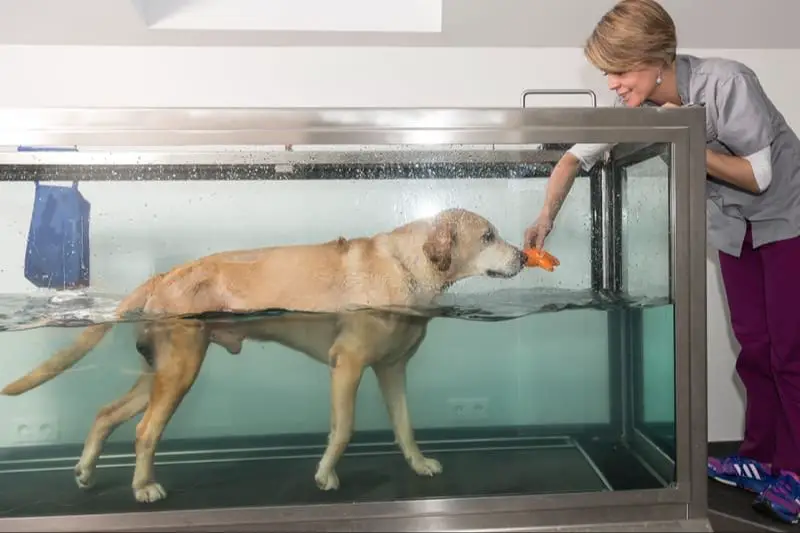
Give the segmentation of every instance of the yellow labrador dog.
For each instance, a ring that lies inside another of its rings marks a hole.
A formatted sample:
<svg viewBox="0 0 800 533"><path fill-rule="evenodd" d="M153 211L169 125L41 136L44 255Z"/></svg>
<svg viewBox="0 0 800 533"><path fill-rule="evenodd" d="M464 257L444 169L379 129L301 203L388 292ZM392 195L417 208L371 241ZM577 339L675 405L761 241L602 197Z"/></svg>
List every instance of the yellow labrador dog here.
<svg viewBox="0 0 800 533"><path fill-rule="evenodd" d="M374 308L427 306L455 281L474 276L513 277L523 269L526 259L522 251L500 238L495 227L483 217L466 210L452 209L371 237L338 240L322 244L275 247L214 254L176 267L168 272L154 276L130 294L116 310L120 319L133 310L153 318L139 324L136 346L145 361L144 370L130 391L100 410L86 440L83 453L74 470L79 487L90 487L102 446L115 427L144 411L136 430L136 460L132 486L136 500L147 503L163 499L167 493L154 477L155 449L168 422L197 376L210 343L217 343L232 353L239 353L243 339L280 343L328 365L331 373L331 423L327 447L316 469L315 482L323 491L339 488L335 467L352 435L356 394L365 367L371 367L376 374L398 445L414 473L428 477L443 471L439 462L423 455L415 441L407 407L405 385L406 365L424 339L430 317L417 313L396 313ZM18 395L48 381L77 362L96 346L113 325L109 323L89 326L72 346L59 352L25 376L3 388L2 394ZM201 320L185 316L210 312L246 312L277 308L312 312L251 320Z"/></svg>

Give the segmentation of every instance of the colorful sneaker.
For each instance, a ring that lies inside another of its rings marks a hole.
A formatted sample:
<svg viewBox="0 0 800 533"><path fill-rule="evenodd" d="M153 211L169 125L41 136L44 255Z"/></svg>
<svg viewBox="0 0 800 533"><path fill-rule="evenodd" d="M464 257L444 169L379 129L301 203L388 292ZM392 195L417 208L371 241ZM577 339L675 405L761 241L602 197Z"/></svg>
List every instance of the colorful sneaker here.
<svg viewBox="0 0 800 533"><path fill-rule="evenodd" d="M707 463L707 476L719 482L758 494L760 494L777 480L771 474L769 465L750 459L737 456L732 456L720 460L716 458L710 457Z"/></svg>
<svg viewBox="0 0 800 533"><path fill-rule="evenodd" d="M773 517L788 524L796 524L800 522L800 478L797 474L791 473L783 472L773 484L757 497L752 506L760 512Z"/></svg>

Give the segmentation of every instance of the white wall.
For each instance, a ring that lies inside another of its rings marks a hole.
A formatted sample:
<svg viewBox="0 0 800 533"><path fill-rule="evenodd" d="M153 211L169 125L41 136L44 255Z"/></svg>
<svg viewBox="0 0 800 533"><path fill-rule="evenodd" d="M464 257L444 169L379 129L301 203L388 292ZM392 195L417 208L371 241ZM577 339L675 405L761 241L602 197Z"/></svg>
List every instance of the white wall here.
<svg viewBox="0 0 800 533"><path fill-rule="evenodd" d="M325 48L162 48L0 47L0 69L5 75L0 89L1 106L363 106L516 106L524 88L591 88L597 90L603 104L609 102L601 76L587 65L579 49L571 49ZM708 279L709 333L709 438L714 441L741 438L743 404L733 377L735 347L729 334L715 258L710 254ZM792 50L686 50L701 55L718 55L742 60L755 69L773 100L794 126L800 123L800 110L794 92L796 72L786 67L800 60L800 52ZM536 214L537 205L531 205L530 218Z"/></svg>

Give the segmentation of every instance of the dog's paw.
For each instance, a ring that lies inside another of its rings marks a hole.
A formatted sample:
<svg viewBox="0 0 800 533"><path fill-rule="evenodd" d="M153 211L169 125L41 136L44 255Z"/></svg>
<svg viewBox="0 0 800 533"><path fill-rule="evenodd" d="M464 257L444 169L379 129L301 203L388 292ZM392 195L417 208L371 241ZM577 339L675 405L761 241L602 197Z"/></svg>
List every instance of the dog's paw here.
<svg viewBox="0 0 800 533"><path fill-rule="evenodd" d="M74 475L76 483L78 487L85 490L94 486L94 468L84 466L79 462L74 468Z"/></svg>
<svg viewBox="0 0 800 533"><path fill-rule="evenodd" d="M152 503L166 498L167 494L163 486L158 483L152 482L140 488L133 488L136 501L143 503Z"/></svg>
<svg viewBox="0 0 800 533"><path fill-rule="evenodd" d="M337 475L335 471L332 470L328 472L322 471L318 471L315 476L315 481L317 485L320 489L325 491L332 490L337 490L339 487L339 480Z"/></svg>
<svg viewBox="0 0 800 533"><path fill-rule="evenodd" d="M414 472L421 476L433 476L439 474L443 471L442 465L435 459L420 456L419 458L410 461L410 465Z"/></svg>

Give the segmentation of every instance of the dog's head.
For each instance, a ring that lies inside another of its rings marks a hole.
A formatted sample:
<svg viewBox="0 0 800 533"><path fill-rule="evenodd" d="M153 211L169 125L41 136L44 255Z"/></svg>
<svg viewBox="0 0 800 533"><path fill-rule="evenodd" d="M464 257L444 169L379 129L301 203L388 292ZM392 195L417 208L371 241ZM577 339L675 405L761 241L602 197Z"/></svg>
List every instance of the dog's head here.
<svg viewBox="0 0 800 533"><path fill-rule="evenodd" d="M518 274L525 266L526 258L522 251L501 238L497 230L489 221L477 214L463 209L449 209L441 212L433 218L423 249L424 254L437 270L445 274L448 281L454 282L467 277L486 275L492 277L510 278Z"/></svg>

